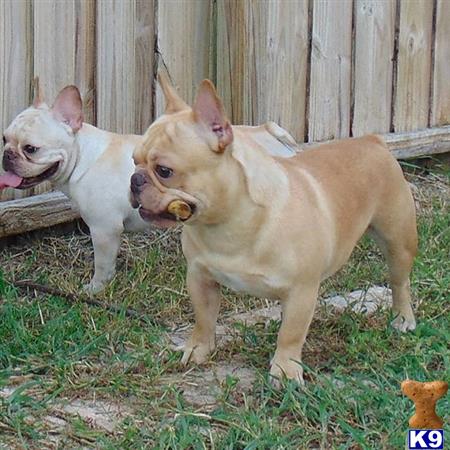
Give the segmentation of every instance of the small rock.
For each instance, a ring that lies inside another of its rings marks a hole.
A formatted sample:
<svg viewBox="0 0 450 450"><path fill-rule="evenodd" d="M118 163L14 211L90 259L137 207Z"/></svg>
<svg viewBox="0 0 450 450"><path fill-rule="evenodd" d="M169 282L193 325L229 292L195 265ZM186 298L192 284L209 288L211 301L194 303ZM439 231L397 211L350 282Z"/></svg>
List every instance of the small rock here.
<svg viewBox="0 0 450 450"><path fill-rule="evenodd" d="M84 420L91 424L94 427L99 427L111 432L115 429L120 420L129 414L124 408L112 403L98 400L94 402L90 402L81 400L76 400L63 406L61 409L66 413L80 416Z"/></svg>
<svg viewBox="0 0 450 450"><path fill-rule="evenodd" d="M367 291L361 290L354 291L345 296L339 295L322 299L321 303L331 306L341 311L349 307L355 312L368 315L373 313L380 308L383 308L392 304L392 293L389 288L381 286L372 286Z"/></svg>

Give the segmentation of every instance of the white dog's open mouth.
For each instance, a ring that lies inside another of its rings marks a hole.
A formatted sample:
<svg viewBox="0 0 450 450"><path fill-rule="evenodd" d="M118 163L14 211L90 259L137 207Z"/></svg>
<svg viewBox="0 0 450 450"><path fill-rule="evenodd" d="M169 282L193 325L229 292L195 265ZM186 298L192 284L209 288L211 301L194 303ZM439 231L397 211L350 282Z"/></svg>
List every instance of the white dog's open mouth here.
<svg viewBox="0 0 450 450"><path fill-rule="evenodd" d="M56 162L47 169L37 176L29 177L24 178L8 172L4 175L0 177L0 185L2 182L3 178L5 186L9 186L13 187L17 189L25 189L30 188L46 180L52 176L56 173L59 167L59 162Z"/></svg>

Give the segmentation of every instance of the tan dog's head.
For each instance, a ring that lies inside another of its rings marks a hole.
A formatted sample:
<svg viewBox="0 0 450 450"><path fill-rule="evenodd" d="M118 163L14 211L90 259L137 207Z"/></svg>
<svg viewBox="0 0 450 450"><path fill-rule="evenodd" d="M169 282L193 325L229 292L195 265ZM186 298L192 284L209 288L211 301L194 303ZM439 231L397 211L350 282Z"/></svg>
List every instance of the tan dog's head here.
<svg viewBox="0 0 450 450"><path fill-rule="evenodd" d="M3 167L6 173L0 177L0 186L10 186L22 189L31 187L45 180L57 181L66 174L73 165L76 158L74 154L75 135L81 127L83 122L82 103L79 91L75 86L67 86L60 92L51 108L44 103L41 91L37 82L35 97L33 104L17 116L4 132L3 137L4 152L3 157Z"/></svg>
<svg viewBox="0 0 450 450"><path fill-rule="evenodd" d="M204 80L200 85L194 106L191 108L180 99L165 77L160 73L160 81L167 103L165 114L152 124L145 134L142 145L135 149L134 158L137 169L131 180L131 201L134 207L140 207L140 214L144 219L153 221L157 226L166 227L176 224L176 217L168 211L171 204L176 200L181 201L190 208L191 216L181 219L189 223L197 222L209 224L219 222L228 209L228 203L233 196L233 192L242 181L237 171L229 170L234 163L229 150L233 140L233 131L230 123L224 113L222 104L210 80Z"/></svg>

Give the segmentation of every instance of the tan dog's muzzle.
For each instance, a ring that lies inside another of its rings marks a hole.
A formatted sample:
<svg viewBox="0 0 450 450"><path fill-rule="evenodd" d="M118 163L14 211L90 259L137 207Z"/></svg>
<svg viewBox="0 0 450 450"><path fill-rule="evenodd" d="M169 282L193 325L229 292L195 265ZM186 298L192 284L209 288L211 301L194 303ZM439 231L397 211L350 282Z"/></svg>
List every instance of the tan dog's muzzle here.
<svg viewBox="0 0 450 450"><path fill-rule="evenodd" d="M192 217L196 209L195 201L186 200L183 193L164 187L151 172L150 175L146 169L138 167L130 180L130 201L133 208L139 208L139 213L144 220L155 222L157 226L174 226L178 220L185 221Z"/></svg>

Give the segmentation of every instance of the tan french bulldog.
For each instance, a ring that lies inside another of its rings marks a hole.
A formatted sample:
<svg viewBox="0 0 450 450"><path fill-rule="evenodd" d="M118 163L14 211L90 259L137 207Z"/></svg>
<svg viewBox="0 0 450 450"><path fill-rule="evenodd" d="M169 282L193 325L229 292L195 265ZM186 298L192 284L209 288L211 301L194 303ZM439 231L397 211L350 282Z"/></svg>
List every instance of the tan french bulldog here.
<svg viewBox="0 0 450 450"><path fill-rule="evenodd" d="M122 231L141 231L149 228L129 202L129 180L135 169L132 156L135 147L143 138L136 135L121 135L102 130L83 122L82 102L78 88L69 85L60 91L51 109L45 103L37 81L34 104L18 115L4 132L3 141L4 145L3 166L6 171L0 178L0 188L13 187L20 189L30 188L45 180L50 181L54 187L64 192L71 200L90 230L94 248L95 274L85 289L89 294L99 293L114 275ZM243 134L249 134L249 140L283 156L293 156L296 146L292 136L272 122L259 127L243 127ZM168 84L167 89L174 89Z"/></svg>
<svg viewBox="0 0 450 450"><path fill-rule="evenodd" d="M142 216L162 226L170 226L176 223L176 215L168 212L174 203L183 204L191 214L183 216L184 224L182 239L183 250L187 261L187 287L195 310L195 327L184 349L183 362L203 363L215 347L215 330L220 301L219 285L254 295L280 300L283 313L275 354L272 359L270 372L277 386L282 376L303 382L303 372L300 364L302 349L314 311L320 283L333 274L347 261L354 247L367 230L379 244L387 259L393 293L393 310L397 316L392 325L402 331L414 329L416 324L411 305L409 277L417 247L415 211L412 195L400 167L380 137L373 136L335 141L307 150L287 159L269 156L264 150L248 146L247 138L226 119L221 101L209 79L201 83L193 109L175 95L166 96L167 110L145 133L143 141L134 154L137 169L131 180L132 200L135 206L139 205Z"/></svg>

